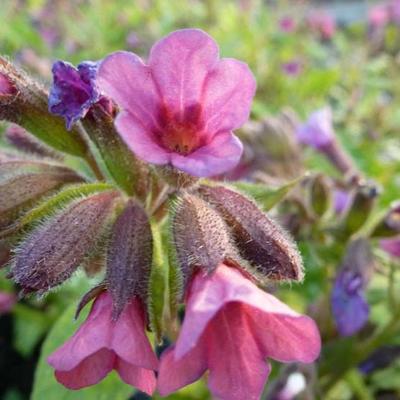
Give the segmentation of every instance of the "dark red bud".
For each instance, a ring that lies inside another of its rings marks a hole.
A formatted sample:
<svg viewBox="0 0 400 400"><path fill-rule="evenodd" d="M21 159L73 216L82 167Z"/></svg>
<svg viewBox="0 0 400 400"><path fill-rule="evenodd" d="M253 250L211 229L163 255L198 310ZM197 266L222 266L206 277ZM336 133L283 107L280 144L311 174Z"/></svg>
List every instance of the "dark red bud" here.
<svg viewBox="0 0 400 400"><path fill-rule="evenodd" d="M131 301L134 296L139 296L145 304L147 300L148 282L151 269L152 257L152 236L150 224L146 212L140 205L131 200L116 220L112 228L112 232L107 259L107 270L106 277L107 287L113 299L113 317L117 318L123 310L126 304Z"/></svg>
<svg viewBox="0 0 400 400"><path fill-rule="evenodd" d="M88 197L73 204L58 215L34 230L24 242L17 249L12 270L15 281L25 289L31 291L45 291L62 283L70 277L94 247L96 242L103 232L113 209L114 202L118 194L110 191Z"/></svg>
<svg viewBox="0 0 400 400"><path fill-rule="evenodd" d="M278 224L274 222L251 201L243 195L221 186L217 187L209 187L203 186L198 190L204 198L215 207L231 228L235 243L241 254L255 269L254 274L259 278L264 277L275 280L302 280L303 276L302 261L296 246L293 242Z"/></svg>

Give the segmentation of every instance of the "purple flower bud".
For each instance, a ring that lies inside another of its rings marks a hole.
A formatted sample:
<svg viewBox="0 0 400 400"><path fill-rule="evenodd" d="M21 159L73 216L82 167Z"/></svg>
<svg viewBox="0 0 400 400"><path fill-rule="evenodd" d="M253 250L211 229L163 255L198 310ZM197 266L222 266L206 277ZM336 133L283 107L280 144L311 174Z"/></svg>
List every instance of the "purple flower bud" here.
<svg viewBox="0 0 400 400"><path fill-rule="evenodd" d="M341 214L345 212L349 207L351 203L352 198L351 194L347 191L342 189L336 189L333 194L334 200L334 209L337 214Z"/></svg>
<svg viewBox="0 0 400 400"><path fill-rule="evenodd" d="M275 280L302 280L303 276L302 261L296 246L282 229L257 207L257 205L242 195L221 186L217 187L211 187L201 186L200 191L201 195L210 203L214 205L232 231L233 237L242 257L250 263L252 268L249 272L254 274L257 279L269 278Z"/></svg>
<svg viewBox="0 0 400 400"><path fill-rule="evenodd" d="M331 299L333 315L339 332L342 336L350 336L358 332L364 326L368 319L369 315L369 306L366 300L364 292L374 265L373 258L369 243L366 239L359 239L354 241L350 244L341 268L334 283Z"/></svg>
<svg viewBox="0 0 400 400"><path fill-rule="evenodd" d="M335 135L332 123L332 112L330 108L326 107L312 113L307 121L297 129L297 136L299 141L312 147L318 150L322 150L332 144L335 139Z"/></svg>
<svg viewBox="0 0 400 400"><path fill-rule="evenodd" d="M146 305L147 291L149 277L151 269L152 255L152 235L149 221L146 213L140 205L130 201L114 223L112 230L112 235L107 258L107 271L106 280L108 289L111 294L113 301L113 315L114 319L118 318L127 303L131 301L134 296L139 296Z"/></svg>
<svg viewBox="0 0 400 400"><path fill-rule="evenodd" d="M25 292L36 291L46 291L62 283L70 277L93 249L96 243L103 233L109 217L113 210L117 193L113 191L109 191L88 197L73 204L60 214L35 229L17 250L12 271L15 281L20 284Z"/></svg>
<svg viewBox="0 0 400 400"><path fill-rule="evenodd" d="M371 373L378 370L386 368L395 362L400 356L400 345L387 345L379 348L375 351L364 361L359 365L359 369L362 373L367 374Z"/></svg>
<svg viewBox="0 0 400 400"><path fill-rule="evenodd" d="M52 73L53 71L53 84L50 91L49 98L49 111L54 114L59 115L65 118L67 128L70 129L75 122L86 115L90 107L100 99L100 94L95 83L95 79L98 66L98 62L87 61L80 63L76 69L72 64L62 61L58 61L53 64Z"/></svg>

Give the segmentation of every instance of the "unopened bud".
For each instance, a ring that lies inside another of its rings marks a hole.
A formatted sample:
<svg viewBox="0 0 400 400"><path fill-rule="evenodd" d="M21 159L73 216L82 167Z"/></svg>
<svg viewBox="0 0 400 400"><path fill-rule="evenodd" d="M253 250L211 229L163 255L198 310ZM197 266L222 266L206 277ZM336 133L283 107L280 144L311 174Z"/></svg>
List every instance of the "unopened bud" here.
<svg viewBox="0 0 400 400"><path fill-rule="evenodd" d="M226 222L231 227L236 245L240 251L242 257L250 262L258 276L275 280L302 280L303 276L302 261L296 246L289 237L278 224L274 222L251 201L242 195L224 187L210 187L202 186L199 191L208 202L214 205Z"/></svg>
<svg viewBox="0 0 400 400"><path fill-rule="evenodd" d="M6 74L0 72L0 95L3 99L4 98L8 96L13 96L17 94L17 90L15 86L13 85L11 81L7 76Z"/></svg>
<svg viewBox="0 0 400 400"><path fill-rule="evenodd" d="M40 291L44 292L62 283L70 277L82 262L90 253L102 233L113 210L114 202L118 194L112 191L91 196L77 202L70 206L62 213L35 229L23 243L17 249L12 270L15 281L21 285L25 291Z"/></svg>
<svg viewBox="0 0 400 400"><path fill-rule="evenodd" d="M319 174L314 176L310 179L308 183L310 200L310 205L311 209L316 216L321 217L326 213L330 206L331 200L331 196L330 187L329 183L324 175Z"/></svg>
<svg viewBox="0 0 400 400"><path fill-rule="evenodd" d="M400 234L400 202L396 202L398 203L393 204L389 211L386 214L378 223L372 232L371 236L376 237L389 237L394 236Z"/></svg>
<svg viewBox="0 0 400 400"><path fill-rule="evenodd" d="M176 251L176 256L177 260L183 280L183 287L184 289L196 266L210 272L214 271L220 263L227 259L235 258L236 254L230 240L229 230L220 215L202 199L193 195L185 193L178 199L172 221L173 244Z"/></svg>
<svg viewBox="0 0 400 400"><path fill-rule="evenodd" d="M107 258L107 268L106 281L107 287L113 299L113 317L116 318L120 315L126 304L132 300L134 296L139 296L145 304L147 299L149 275L150 275L152 259L152 236L150 224L145 210L138 204L131 200L116 220L112 228L112 233Z"/></svg>
<svg viewBox="0 0 400 400"><path fill-rule="evenodd" d="M38 200L45 195L67 183L83 181L83 178L78 175L73 171L65 167L36 162L11 161L0 165L0 190L1 194L0 201L0 226L4 226L8 224L16 212Z"/></svg>

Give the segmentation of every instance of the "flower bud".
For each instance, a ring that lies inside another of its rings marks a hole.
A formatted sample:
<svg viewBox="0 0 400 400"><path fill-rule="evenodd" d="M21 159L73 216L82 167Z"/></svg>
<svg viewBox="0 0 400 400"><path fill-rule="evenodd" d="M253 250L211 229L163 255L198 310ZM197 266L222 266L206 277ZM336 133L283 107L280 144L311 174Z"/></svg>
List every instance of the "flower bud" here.
<svg viewBox="0 0 400 400"><path fill-rule="evenodd" d="M62 119L48 113L47 104L48 93L42 86L28 77L25 72L19 70L11 63L4 58L0 57L0 74L2 81L0 89L0 120L6 120L17 124L25 128L35 136L50 146L56 149L69 154L85 158L88 158L88 147L80 132L76 128L68 132L65 128ZM1 95L1 87L5 90L6 95ZM9 83L9 85L5 83L5 78Z"/></svg>
<svg viewBox="0 0 400 400"><path fill-rule="evenodd" d="M286 233L251 201L242 195L221 186L211 187L202 186L199 191L208 202L214 205L227 224L231 227L235 243L244 259L248 260L255 269L256 276L276 280L302 280L303 276L302 261L296 246Z"/></svg>
<svg viewBox="0 0 400 400"><path fill-rule="evenodd" d="M353 199L352 205L350 207L344 222L344 228L346 233L349 234L355 233L357 231L362 227L369 216L376 201L379 192L377 188L374 184L370 183L366 183L358 187Z"/></svg>
<svg viewBox="0 0 400 400"><path fill-rule="evenodd" d="M0 190L1 194L0 201L0 226L5 226L13 219L18 211L26 207L52 191L67 183L83 181L83 178L78 175L73 171L65 167L37 162L11 161L0 165Z"/></svg>
<svg viewBox="0 0 400 400"><path fill-rule="evenodd" d="M400 345L386 345L381 347L376 350L365 360L359 365L359 369L362 373L367 374L383 369L388 367L398 360L400 356Z"/></svg>
<svg viewBox="0 0 400 400"><path fill-rule="evenodd" d="M327 181L326 177L320 174L314 176L310 179L308 183L309 191L310 207L314 214L319 217L322 217L329 208L330 207L331 197L329 182Z"/></svg>
<svg viewBox="0 0 400 400"><path fill-rule="evenodd" d="M0 96L3 98L9 96L14 96L17 92L16 88L15 87L7 76L7 75L0 72Z"/></svg>
<svg viewBox="0 0 400 400"><path fill-rule="evenodd" d="M382 219L378 222L371 235L371 236L376 237L389 237L394 236L400 234L400 202L396 202L398 203L393 204L390 209Z"/></svg>
<svg viewBox="0 0 400 400"><path fill-rule="evenodd" d="M85 258L89 255L105 228L108 218L111 216L118 192L110 191L88 197L73 204L64 211L37 228L22 242L17 250L13 264L12 271L15 281L21 285L26 292L33 291L46 291L62 283L72 275Z"/></svg>
<svg viewBox="0 0 400 400"><path fill-rule="evenodd" d="M209 272L214 271L225 259L236 259L236 252L231 243L228 228L218 213L203 200L191 194L183 193L178 199L172 219L172 226L173 242L176 253L177 262L180 268L180 272L183 279L183 287L184 289L195 267L199 267L204 269Z"/></svg>
<svg viewBox="0 0 400 400"><path fill-rule="evenodd" d="M30 155L41 157L45 157L55 159L60 161L64 160L62 154L55 151L50 148L42 143L38 140L32 135L20 126L13 124L11 124L6 130L4 134L5 138L12 146L21 151Z"/></svg>
<svg viewBox="0 0 400 400"><path fill-rule="evenodd" d="M141 206L133 201L130 201L116 220L112 228L112 232L107 257L107 265L106 282L108 290L111 294L113 301L113 318L118 318L127 303L131 301L134 296L139 296L146 305L148 289L148 282L151 268L152 256L152 235L150 225L147 214Z"/></svg>

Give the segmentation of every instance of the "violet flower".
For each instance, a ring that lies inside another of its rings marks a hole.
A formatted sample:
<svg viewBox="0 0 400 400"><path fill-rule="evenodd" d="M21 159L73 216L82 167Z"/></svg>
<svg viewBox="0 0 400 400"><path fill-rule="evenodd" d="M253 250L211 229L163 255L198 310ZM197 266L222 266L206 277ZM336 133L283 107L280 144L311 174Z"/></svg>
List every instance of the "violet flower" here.
<svg viewBox="0 0 400 400"><path fill-rule="evenodd" d="M388 5L388 12L390 21L396 24L400 24L400 0L391 0Z"/></svg>
<svg viewBox="0 0 400 400"><path fill-rule="evenodd" d="M342 214L348 209L351 204L352 199L352 195L347 191L342 189L337 188L336 190L335 188L333 195L334 209L337 214Z"/></svg>
<svg viewBox="0 0 400 400"><path fill-rule="evenodd" d="M389 11L387 6L385 5L380 5L382 4L371 7L368 12L368 22L371 28L376 29L378 29L385 26L389 21Z"/></svg>
<svg viewBox="0 0 400 400"><path fill-rule="evenodd" d="M102 91L117 103L122 110L116 119L115 124L118 132L133 152L140 158L150 163L161 165L169 164L183 171L196 176L209 176L221 174L236 166L242 154L242 144L232 131L240 127L248 119L251 103L256 87L255 80L247 65L234 59L219 59L218 47L214 40L203 31L195 29L185 29L171 33L153 46L146 65L137 55L127 52L117 52L108 56L100 65L97 82Z"/></svg>
<svg viewBox="0 0 400 400"><path fill-rule="evenodd" d="M117 320L112 319L112 298L107 292L103 292L97 298L94 303L87 319L73 336L62 346L53 353L48 359L49 364L55 368L55 376L58 381L69 389L78 389L98 383L112 370L116 370L124 382L135 387L148 394L152 394L156 385L155 372L158 361L145 334L144 310L139 300L135 298L125 308Z"/></svg>
<svg viewBox="0 0 400 400"><path fill-rule="evenodd" d="M323 150L331 145L335 140L335 135L332 122L332 112L330 108L326 107L312 113L304 124L298 127L297 132L297 137L300 142L308 145L318 150Z"/></svg>
<svg viewBox="0 0 400 400"><path fill-rule="evenodd" d="M365 298L364 291L364 283L360 272L344 269L337 276L333 289L331 301L332 301L332 310L339 333L343 336L350 336L356 333L364 326L368 319L369 315L369 306Z"/></svg>
<svg viewBox="0 0 400 400"><path fill-rule="evenodd" d="M298 76L302 71L302 63L297 60L293 60L282 64L282 66L281 67L283 72L287 75L290 76Z"/></svg>
<svg viewBox="0 0 400 400"><path fill-rule="evenodd" d="M53 64L52 73L53 71L53 84L50 91L49 100L49 111L54 114L64 117L66 121L67 128L70 129L75 122L86 115L90 107L100 99L100 93L95 83L95 78L98 66L98 62L87 61L80 63L76 69L72 64L62 61L58 61Z"/></svg>
<svg viewBox="0 0 400 400"><path fill-rule="evenodd" d="M220 399L226 400L259 399L270 371L270 365L264 360L269 357L282 362L290 362L297 361L307 363L313 362L319 355L321 346L319 332L313 320L297 313L274 297L258 288L237 269L222 264L210 275L200 272L193 277L187 298L186 314L176 345L163 353L161 357L158 381L160 395L166 395L199 379L209 369L208 384L213 395Z"/></svg>

